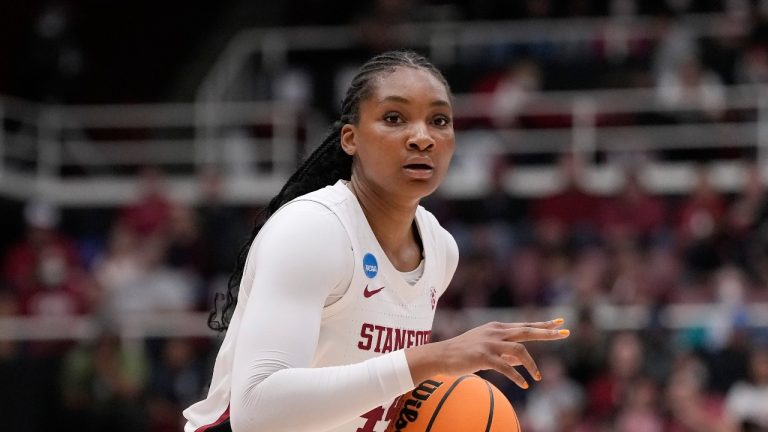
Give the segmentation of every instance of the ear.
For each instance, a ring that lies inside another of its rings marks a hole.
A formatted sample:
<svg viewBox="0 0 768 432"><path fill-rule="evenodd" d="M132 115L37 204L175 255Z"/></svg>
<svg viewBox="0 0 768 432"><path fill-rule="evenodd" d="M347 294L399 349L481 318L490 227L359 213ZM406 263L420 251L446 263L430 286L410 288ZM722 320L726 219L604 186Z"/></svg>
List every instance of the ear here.
<svg viewBox="0 0 768 432"><path fill-rule="evenodd" d="M340 140L341 146L344 152L351 156L355 154L357 149L356 146L356 142L355 138L356 128L353 124L345 124L342 128L340 132Z"/></svg>

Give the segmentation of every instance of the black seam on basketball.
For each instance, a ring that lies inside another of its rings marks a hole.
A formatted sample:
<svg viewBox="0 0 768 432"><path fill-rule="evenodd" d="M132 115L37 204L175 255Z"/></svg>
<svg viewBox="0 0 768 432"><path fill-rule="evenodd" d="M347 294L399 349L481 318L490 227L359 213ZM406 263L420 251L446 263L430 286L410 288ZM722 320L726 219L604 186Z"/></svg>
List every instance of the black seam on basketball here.
<svg viewBox="0 0 768 432"><path fill-rule="evenodd" d="M490 401L490 406L488 419L487 424L485 431L485 432L489 432L491 428L493 418L494 408L494 398L493 391L489 382L487 381L486 380L486 384L489 391Z"/></svg>
<svg viewBox="0 0 768 432"><path fill-rule="evenodd" d="M441 408L447 398L454 389L459 383L465 379L474 376L472 375L464 375L455 381L451 386L446 392L442 398L438 403L428 424L424 432L430 432L432 427Z"/></svg>

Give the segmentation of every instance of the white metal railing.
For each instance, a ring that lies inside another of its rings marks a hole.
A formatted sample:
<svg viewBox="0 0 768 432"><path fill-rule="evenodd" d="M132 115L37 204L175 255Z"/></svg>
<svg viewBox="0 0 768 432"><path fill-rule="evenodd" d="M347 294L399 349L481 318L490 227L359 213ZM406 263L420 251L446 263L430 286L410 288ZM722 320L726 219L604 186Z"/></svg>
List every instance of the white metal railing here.
<svg viewBox="0 0 768 432"><path fill-rule="evenodd" d="M717 330L730 328L738 315L741 324L755 328L768 328L768 303L758 303L743 305L703 304L672 304L663 309L656 319L649 307L636 305L632 306L619 306L607 304L598 304L592 308L593 320L598 328L609 331L645 329L652 325L658 325L671 330L698 328ZM219 334L207 328L208 312L164 312L133 314L114 318L107 325L109 329L125 339L141 339L149 337L215 337ZM105 323L97 317L91 316L32 317L22 316L1 316L0 321L0 340L85 340L94 338L104 329ZM569 306L535 308L467 308L460 310L438 310L435 320L435 328L449 333L460 332L490 321L519 322L544 320L562 316L570 326L576 326L579 311Z"/></svg>
<svg viewBox="0 0 768 432"><path fill-rule="evenodd" d="M4 98L0 100L0 193L20 199L38 197L68 205L115 205L132 199L135 194L135 179L125 174L127 166L158 165L176 173L169 180L171 192L177 200L193 202L199 198L197 173L210 164L220 165L226 175L225 200L232 203L264 202L276 192L303 155L319 142L326 127L319 114L306 107L274 103L222 103L205 105L207 111L216 113L215 117L199 118L200 104L105 105L101 106L47 106ZM522 112L528 116L557 114L569 120L565 127L495 129L491 127L457 130L456 158L442 191L451 197L471 197L483 194L490 187L489 160L499 155L550 154L572 151L591 162L599 152L608 156L633 151L651 152L674 149L736 148L756 154L765 181L768 177L768 90L759 86L726 87L723 110L749 112L742 120L712 121L704 123L604 125L597 121L603 114L674 113L674 108L659 103L654 89L553 92L534 95ZM647 187L658 193L680 193L690 189L695 181L696 162L682 160L676 163L657 161L645 166L640 174ZM513 193L524 196L538 196L558 188L559 177L555 166L516 166L505 175L505 186ZM709 160L714 184L724 191L738 191L751 160ZM587 187L599 193L613 192L622 183L623 167L616 164L589 164L584 181ZM456 118L465 119L487 115L488 95L456 95ZM77 175L61 175L73 165L83 172ZM267 132L251 132L260 128Z"/></svg>
<svg viewBox="0 0 768 432"><path fill-rule="evenodd" d="M606 30L612 27L620 27L623 34L629 39L655 40L659 37L658 18L646 16L616 17L518 20L512 21L470 21L407 23L396 26L391 31L400 47L425 48L430 58L438 64L443 65L454 63L462 55L469 55L478 48L531 43L548 43L573 47L582 44L606 38ZM231 39L198 89L197 101L204 102L223 101L251 58L259 56L259 66L265 70L278 70L285 66L289 52L303 50L321 51L336 50L347 50L361 45L359 28L353 25L330 27L292 27L258 28L244 30ZM722 36L735 37L743 36L748 30L748 25L722 25L740 19L726 14L687 14L678 23L697 38Z"/></svg>

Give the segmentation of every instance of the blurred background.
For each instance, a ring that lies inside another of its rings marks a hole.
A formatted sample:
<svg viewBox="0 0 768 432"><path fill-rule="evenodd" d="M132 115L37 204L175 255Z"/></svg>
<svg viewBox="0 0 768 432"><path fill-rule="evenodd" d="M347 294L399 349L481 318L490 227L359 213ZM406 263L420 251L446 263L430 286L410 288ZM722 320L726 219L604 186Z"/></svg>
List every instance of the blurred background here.
<svg viewBox="0 0 768 432"><path fill-rule="evenodd" d="M445 185L424 203L457 239L461 253L459 269L437 312L434 338L445 338L491 319L515 321L565 317L573 335L563 343L529 346L545 379L522 392L494 374L487 374L512 400L526 431L768 431L768 13L768 0L528 0L512 1L384 0L323 2L312 0L199 2L128 0L105 1L33 1L0 3L0 356L0 397L4 431L53 430L178 431L182 409L202 397L221 336L205 326L215 293L222 290L257 211L277 191L304 155L318 145L356 68L371 55L391 48L411 48L428 56L445 73L455 92L457 152Z"/></svg>

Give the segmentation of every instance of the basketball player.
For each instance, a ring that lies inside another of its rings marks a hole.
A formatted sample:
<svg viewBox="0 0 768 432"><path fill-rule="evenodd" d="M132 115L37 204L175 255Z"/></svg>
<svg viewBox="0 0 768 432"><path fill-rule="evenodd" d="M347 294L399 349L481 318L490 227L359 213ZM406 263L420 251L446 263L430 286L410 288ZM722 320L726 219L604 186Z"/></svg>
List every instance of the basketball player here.
<svg viewBox="0 0 768 432"><path fill-rule="evenodd" d="M415 384L437 374L459 375L485 369L496 369L525 389L529 386L512 365L523 365L536 380L542 377L522 342L567 338L568 330L557 330L563 320L525 324L490 323L448 340L428 344L436 303L450 281L458 262L458 248L452 237L418 202L437 188L445 176L454 148L451 92L442 74L426 59L414 53L398 51L378 55L362 66L343 100L341 117L323 143L309 156L265 210L267 222L257 228L230 286L239 290L231 320L221 317L228 330L216 360L208 397L185 410L186 432L221 431L249 432L308 431L382 432L394 413L389 408L396 397L413 389Z"/></svg>

